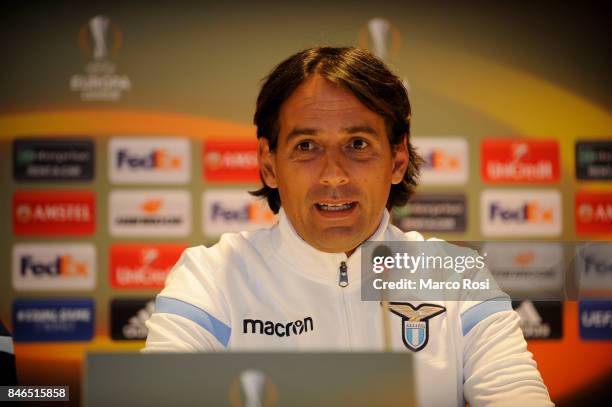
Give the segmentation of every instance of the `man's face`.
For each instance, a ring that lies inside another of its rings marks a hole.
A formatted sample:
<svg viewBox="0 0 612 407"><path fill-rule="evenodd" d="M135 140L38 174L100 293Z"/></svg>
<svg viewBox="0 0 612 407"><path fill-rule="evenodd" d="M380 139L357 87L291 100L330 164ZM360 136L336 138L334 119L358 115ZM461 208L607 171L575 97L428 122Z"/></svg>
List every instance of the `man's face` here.
<svg viewBox="0 0 612 407"><path fill-rule="evenodd" d="M392 150L386 131L384 118L363 105L353 94L317 75L313 75L301 84L282 105L279 114L279 131L277 147L274 152L269 152L267 140L260 139L259 153L260 165L264 180L269 187L278 188L282 205L288 218L300 237L312 246L326 252L345 252L349 254L374 233L378 226L389 195L391 185L402 181L408 162L407 148L403 143Z"/></svg>

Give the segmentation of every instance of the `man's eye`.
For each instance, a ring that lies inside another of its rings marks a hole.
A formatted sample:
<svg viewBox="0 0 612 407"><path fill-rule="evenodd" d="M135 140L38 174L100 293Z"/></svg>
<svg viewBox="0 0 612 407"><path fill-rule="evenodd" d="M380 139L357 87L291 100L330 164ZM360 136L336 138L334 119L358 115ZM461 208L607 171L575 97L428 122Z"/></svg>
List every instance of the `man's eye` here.
<svg viewBox="0 0 612 407"><path fill-rule="evenodd" d="M361 150L365 149L368 145L368 144L365 140L361 139L356 139L351 141L351 147L356 150Z"/></svg>
<svg viewBox="0 0 612 407"><path fill-rule="evenodd" d="M304 141L297 144L296 148L300 151L304 152L309 151L313 149L313 143L309 141Z"/></svg>

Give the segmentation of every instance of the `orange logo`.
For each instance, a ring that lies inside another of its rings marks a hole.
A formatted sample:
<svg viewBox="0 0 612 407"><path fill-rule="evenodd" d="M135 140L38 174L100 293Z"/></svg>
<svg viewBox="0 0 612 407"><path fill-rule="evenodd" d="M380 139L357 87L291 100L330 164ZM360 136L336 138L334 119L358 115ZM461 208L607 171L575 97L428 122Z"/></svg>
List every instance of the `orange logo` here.
<svg viewBox="0 0 612 407"><path fill-rule="evenodd" d="M530 251L526 252L525 252L517 254L514 259L516 264L524 267L527 266L532 263L535 258L535 256L534 252Z"/></svg>
<svg viewBox="0 0 612 407"><path fill-rule="evenodd" d="M141 208L144 212L150 215L152 215L156 213L161 209L162 205L162 201L159 199L151 199L142 203Z"/></svg>

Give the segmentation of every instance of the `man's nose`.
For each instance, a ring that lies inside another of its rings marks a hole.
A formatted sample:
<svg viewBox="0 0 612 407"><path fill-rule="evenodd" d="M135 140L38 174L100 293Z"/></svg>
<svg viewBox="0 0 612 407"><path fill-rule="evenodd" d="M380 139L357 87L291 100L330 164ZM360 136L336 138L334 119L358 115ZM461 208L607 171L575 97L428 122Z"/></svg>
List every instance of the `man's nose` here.
<svg viewBox="0 0 612 407"><path fill-rule="evenodd" d="M325 185L332 186L339 186L347 183L349 179L348 174L343 164L341 154L333 151L328 151L325 155L322 171L320 177L320 182Z"/></svg>

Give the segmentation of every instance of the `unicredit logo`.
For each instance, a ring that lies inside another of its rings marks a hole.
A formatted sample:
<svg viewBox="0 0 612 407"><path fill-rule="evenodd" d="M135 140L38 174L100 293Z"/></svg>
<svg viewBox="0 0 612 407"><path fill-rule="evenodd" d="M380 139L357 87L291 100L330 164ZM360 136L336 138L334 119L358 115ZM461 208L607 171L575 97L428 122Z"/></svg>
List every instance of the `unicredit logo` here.
<svg viewBox="0 0 612 407"><path fill-rule="evenodd" d="M31 256L22 256L20 264L20 270L22 277L30 274L35 276L44 275L64 277L79 276L85 276L88 272L86 263L76 261L71 255L62 255L50 262L38 262Z"/></svg>
<svg viewBox="0 0 612 407"><path fill-rule="evenodd" d="M163 288L165 280L170 270L177 262L181 254L187 246L180 244L125 244L123 245L112 245L110 252L110 267L111 285L115 288Z"/></svg>
<svg viewBox="0 0 612 407"><path fill-rule="evenodd" d="M500 202L495 202L490 206L489 217L492 220L499 219L504 221L520 223L552 223L554 220L554 214L553 209L544 207L537 202L528 202L518 208L516 207L505 206Z"/></svg>
<svg viewBox="0 0 612 407"><path fill-rule="evenodd" d="M518 141L510 139L494 140L484 140L481 146L482 162L482 175L484 180L490 182L554 182L559 180L560 173L559 166L559 150L557 141L551 140Z"/></svg>
<svg viewBox="0 0 612 407"><path fill-rule="evenodd" d="M163 149L154 149L143 155L135 154L126 149L120 149L117 153L117 166L119 169L126 168L148 170L146 169L167 170L177 170L181 168L182 162L181 156L173 154Z"/></svg>

